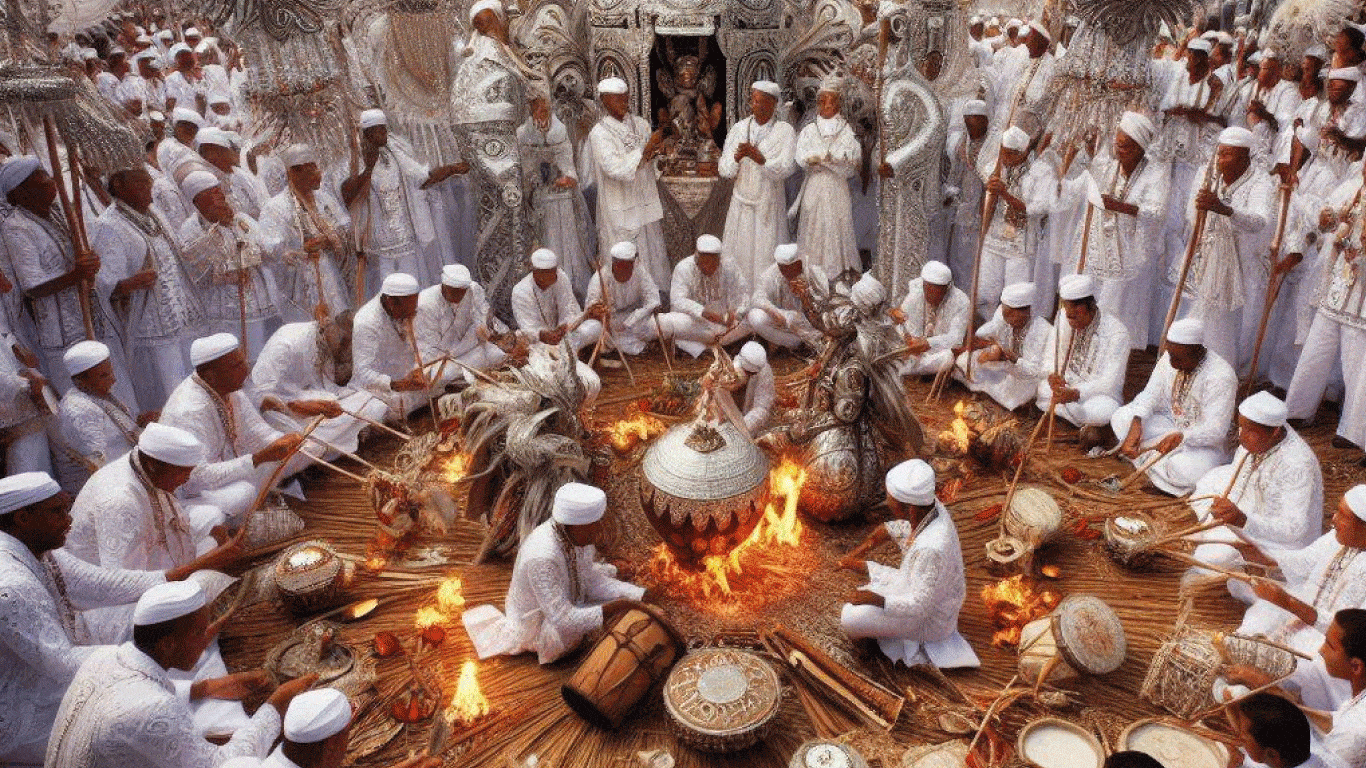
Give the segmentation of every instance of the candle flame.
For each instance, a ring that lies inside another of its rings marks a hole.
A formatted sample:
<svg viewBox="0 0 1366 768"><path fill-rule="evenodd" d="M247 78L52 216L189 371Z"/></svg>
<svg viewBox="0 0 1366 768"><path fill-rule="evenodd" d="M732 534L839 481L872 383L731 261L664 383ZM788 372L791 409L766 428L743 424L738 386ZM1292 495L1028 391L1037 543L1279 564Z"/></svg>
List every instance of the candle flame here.
<svg viewBox="0 0 1366 768"><path fill-rule="evenodd" d="M477 663L471 659L463 663L454 695L446 712L447 721L453 724L468 724L490 713L491 707L489 700L482 693L477 677Z"/></svg>

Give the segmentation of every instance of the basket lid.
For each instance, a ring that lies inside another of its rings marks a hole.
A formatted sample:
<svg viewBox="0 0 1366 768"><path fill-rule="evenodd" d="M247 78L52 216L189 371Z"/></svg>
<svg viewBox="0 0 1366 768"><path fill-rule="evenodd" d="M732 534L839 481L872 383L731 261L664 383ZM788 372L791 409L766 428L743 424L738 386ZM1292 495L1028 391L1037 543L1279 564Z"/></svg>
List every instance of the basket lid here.
<svg viewBox="0 0 1366 768"><path fill-rule="evenodd" d="M669 715L676 721L690 730L709 735L726 735L746 732L764 724L775 716L781 702L781 690L778 676L773 667L753 652L734 648L717 647L697 650L686 655L671 671L664 687L664 702Z"/></svg>
<svg viewBox="0 0 1366 768"><path fill-rule="evenodd" d="M1112 609L1098 597L1087 595L1072 595L1063 600L1053 614L1053 623L1062 653L1072 667L1093 674L1105 674L1113 671L1123 664L1127 649L1122 623Z"/></svg>
<svg viewBox="0 0 1366 768"><path fill-rule="evenodd" d="M693 500L721 500L750 492L764 482L769 472L769 458L729 421L716 424L693 422L676 425L659 438L647 451L642 462L642 472L646 480L658 490L675 497Z"/></svg>

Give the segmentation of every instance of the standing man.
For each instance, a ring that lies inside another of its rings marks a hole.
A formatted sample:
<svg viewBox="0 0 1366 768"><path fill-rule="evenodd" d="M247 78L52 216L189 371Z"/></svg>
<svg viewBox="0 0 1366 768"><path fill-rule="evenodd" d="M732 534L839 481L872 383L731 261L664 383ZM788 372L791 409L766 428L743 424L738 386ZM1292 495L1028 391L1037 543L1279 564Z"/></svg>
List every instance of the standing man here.
<svg viewBox="0 0 1366 768"><path fill-rule="evenodd" d="M562 266L579 298L592 274L591 262L598 244L590 223L589 214L579 183L570 136L566 127L553 112L549 93L541 89L530 99L530 118L517 130L517 139L538 236L540 243L560 255Z"/></svg>
<svg viewBox="0 0 1366 768"><path fill-rule="evenodd" d="M822 80L817 97L817 118L799 133L795 151L795 163L806 173L797 200L788 212L799 216L797 242L802 253L806 254L829 275L836 276L846 270L862 271L854 232L852 201L848 180L856 173L862 156L862 148L852 128L842 114L842 77L831 75Z"/></svg>
<svg viewBox="0 0 1366 768"><path fill-rule="evenodd" d="M795 169L795 133L791 125L774 118L781 94L779 84L761 79L753 83L750 98L751 116L743 119L730 128L719 161L719 172L722 177L736 179L724 231L724 254L738 265L748 284L756 286L766 266L767 258L779 244L790 240L786 214L785 181Z"/></svg>
<svg viewBox="0 0 1366 768"><path fill-rule="evenodd" d="M287 188L263 205L259 228L262 247L276 263L276 278L284 303L280 308L283 322L306 322L314 317L315 308L322 304L332 312L341 312L351 307L352 295L344 276L354 272L350 242L350 219L345 209L331 193L321 188L323 178L315 151L306 144L294 144L280 154L286 168Z"/></svg>

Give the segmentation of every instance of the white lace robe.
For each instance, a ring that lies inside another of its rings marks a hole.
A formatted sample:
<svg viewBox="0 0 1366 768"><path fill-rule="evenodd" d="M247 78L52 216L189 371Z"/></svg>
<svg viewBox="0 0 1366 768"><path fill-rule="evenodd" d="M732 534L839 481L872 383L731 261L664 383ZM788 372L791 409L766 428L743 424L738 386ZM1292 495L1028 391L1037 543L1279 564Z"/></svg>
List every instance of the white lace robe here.
<svg viewBox="0 0 1366 768"><path fill-rule="evenodd" d="M0 532L0 667L6 671L0 678L0 763L17 750L45 742L63 695L77 670L96 648L83 645L76 626L77 610L136 602L145 590L165 581L162 573L109 570L90 565L59 549L36 559L26 546L7 533Z"/></svg>
<svg viewBox="0 0 1366 768"><path fill-rule="evenodd" d="M351 292L342 274L349 257L351 220L344 206L326 190L320 189L314 193L315 218L306 211L292 189L287 189L264 204L259 224L260 244L276 264L276 282L283 300L281 315L285 323L311 320L317 303L325 302L332 313L341 312L351 307ZM316 264L304 252L304 239L328 234L336 238L337 245L320 251Z"/></svg>
<svg viewBox="0 0 1366 768"><path fill-rule="evenodd" d="M800 251L829 274L836 275L846 269L859 269L861 265L854 230L852 200L848 181L857 171L863 149L844 117L838 115L829 119L818 117L798 133L795 150L795 162L806 174L797 200L789 211L799 214L797 240Z"/></svg>
<svg viewBox="0 0 1366 768"><path fill-rule="evenodd" d="M1078 401L1061 405L1057 409L1058 414L1074 424L1098 425L1108 423L1121 398L1130 347L1127 330L1119 320L1101 311L1080 335L1075 333L1061 310L1056 317L1045 346L1045 361L1048 373L1058 372L1066 359L1066 369L1061 371L1068 387L1076 389L1080 397ZM1042 410L1047 410L1052 396L1052 389L1046 378L1040 382L1036 405Z"/></svg>
<svg viewBox="0 0 1366 768"><path fill-rule="evenodd" d="M814 327L806 316L803 307L776 263L772 263L759 274L750 302L749 321L755 331L771 344L789 347L805 342L814 349L819 348L824 335ZM800 278L806 281L813 297L826 296L829 291L828 277L819 266L803 263ZM785 325L779 327L770 313L775 313L784 319Z"/></svg>
<svg viewBox="0 0 1366 768"><path fill-rule="evenodd" d="M785 181L795 170L796 135L793 127L774 116L765 124L758 124L752 116L742 119L730 128L718 164L720 177L736 179L724 228L723 257L737 261L750 285L757 283L777 245L788 242L790 237L786 212ZM754 144L766 160L762 166L748 156L737 162L734 156L741 143Z"/></svg>
<svg viewBox="0 0 1366 768"><path fill-rule="evenodd" d="M388 145L379 149L379 155L364 194L352 202L351 218L357 228L357 240L369 258L379 258L391 263L401 259L413 259L435 239L435 231L427 193L420 188L430 175L430 168L413 158L411 150L391 136ZM398 268L378 269L377 274L388 274Z"/></svg>
<svg viewBox="0 0 1366 768"><path fill-rule="evenodd" d="M556 531L557 523L549 519L536 527L519 546L505 603L505 612L500 613L493 605L483 605L465 612L462 619L479 657L483 659L498 655L510 655L535 650L541 664L553 662L572 650L588 635L603 625L602 605L619 598L638 600L644 595L644 589L615 578L616 570L612 565L595 562L596 552L592 545L581 547L563 546Z"/></svg>
<svg viewBox="0 0 1366 768"><path fill-rule="evenodd" d="M603 287L605 283L610 299L609 305L612 341L627 354L638 354L644 349L646 342L658 336L653 320L653 314L660 307L659 289L646 269L634 268L631 277L623 284L614 278L610 262L588 277L585 294L585 305L589 306L602 300Z"/></svg>
<svg viewBox="0 0 1366 768"><path fill-rule="evenodd" d="M269 273L268 255L263 250L259 231L254 221L241 214L236 216L230 228L208 222L196 212L186 220L180 232L180 240L187 269L196 287L205 315L205 327L200 332L229 332L240 335L239 276L241 269L246 271L246 283L240 286L241 297L245 301L247 324L259 324L279 316L279 301L273 275Z"/></svg>
<svg viewBox="0 0 1366 768"><path fill-rule="evenodd" d="M66 458L76 472L73 478L74 484L67 487L78 488L93 470L103 466L134 447L141 430L131 409L111 394L111 398L97 398L73 386L62 398L58 410L61 431L69 454Z"/></svg>
<svg viewBox="0 0 1366 768"><path fill-rule="evenodd" d="M636 268L645 267L658 286L667 287L670 277L661 228L663 209L656 184L656 173L653 163L641 164L644 147L651 134L649 123L639 116L628 115L622 121L605 114L590 131L584 163L589 170L588 180L598 186L597 218L599 244L608 248L617 242L628 240L635 242L639 250Z"/></svg>
<svg viewBox="0 0 1366 768"><path fill-rule="evenodd" d="M544 132L531 116L518 129L516 135L522 165L523 181L533 208L536 227L540 242L559 256L561 266L569 276L577 295L581 296L588 279L592 274L596 236L590 225L587 206L580 186L561 189L553 185L561 176L579 182L568 130L558 118L551 114L550 122Z"/></svg>
<svg viewBox="0 0 1366 768"><path fill-rule="evenodd" d="M203 314L173 237L174 229L154 210L140 221L135 221L138 213L117 202L108 207L95 223L90 235L92 249L102 258L97 282L107 298L117 283L144 270L154 270L158 276L148 289L136 291L129 297L125 312L120 313L127 327L126 337L131 347L179 345L202 325Z"/></svg>
<svg viewBox="0 0 1366 768"><path fill-rule="evenodd" d="M161 411L160 422L189 431L203 444L203 460L192 472L183 492L187 496L199 495L242 481L251 482L254 487L264 482L274 467L273 462L254 467L252 455L284 434L266 423L255 405L244 391L238 390L220 401L195 374L187 379L173 392ZM226 413L216 403L227 404Z"/></svg>
<svg viewBox="0 0 1366 768"><path fill-rule="evenodd" d="M1273 190L1269 176L1254 167L1250 168L1232 183L1226 185L1216 170L1211 187L1233 211L1227 216L1210 211L1206 217L1204 234L1194 254L1185 286L1185 294L1199 302L1221 310L1237 310L1247 303L1243 274L1248 270L1258 270L1263 284L1267 273L1265 245L1270 235L1267 224L1271 214ZM1197 214L1194 201L1201 188L1197 184L1191 192L1187 208L1188 223L1193 227ZM1173 285L1180 278L1181 262L1172 263L1168 277Z"/></svg>
<svg viewBox="0 0 1366 768"><path fill-rule="evenodd" d="M1005 360L980 362L982 350L975 351L972 369L973 378L965 383L971 391L985 393L1004 407L1011 410L1024 404L1034 397L1039 384L1049 373L1045 361L1051 326L1045 319L1036 315L1031 317L1022 334L1017 334L1005 320L998 307L996 314L976 332L976 338L992 340L1018 357L1013 363ZM959 358L955 378L964 382L967 369L966 350Z"/></svg>
<svg viewBox="0 0 1366 768"><path fill-rule="evenodd" d="M1309 545L1322 534L1324 493L1322 471L1317 456L1297 432L1286 426L1286 436L1268 451L1250 456L1240 445L1230 463L1211 470L1196 484L1195 497L1229 492L1228 498L1246 515L1247 520L1240 532L1260 549L1273 556L1281 550L1297 550ZM1223 527L1192 537L1201 542L1236 543L1242 538ZM1202 522L1211 518L1212 499L1204 499L1190 503ZM1236 467L1238 479L1230 485Z"/></svg>
<svg viewBox="0 0 1366 768"><path fill-rule="evenodd" d="M215 746L191 730L193 716L186 697L159 664L129 642L116 647L102 649L81 667L61 705L49 747L46 765L71 768L213 768L236 756L264 757L281 730L281 716L271 704L263 704L245 727L238 729L225 745Z"/></svg>

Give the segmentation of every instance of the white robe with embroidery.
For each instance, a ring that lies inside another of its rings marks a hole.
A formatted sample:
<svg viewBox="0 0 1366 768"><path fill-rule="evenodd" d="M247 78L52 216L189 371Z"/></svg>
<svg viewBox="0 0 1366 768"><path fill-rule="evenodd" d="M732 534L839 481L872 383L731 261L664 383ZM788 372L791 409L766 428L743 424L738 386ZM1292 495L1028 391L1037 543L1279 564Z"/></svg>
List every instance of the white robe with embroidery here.
<svg viewBox="0 0 1366 768"><path fill-rule="evenodd" d="M792 126L772 116L767 124L759 124L752 116L742 119L730 128L718 164L720 177L736 179L724 229L722 257L736 261L751 286L757 283L776 246L789 241L790 236L786 214L785 182L795 169L796 136ZM763 166L748 157L737 162L735 156L738 146L747 142L756 146L765 159Z"/></svg>
<svg viewBox="0 0 1366 768"><path fill-rule="evenodd" d="M863 149L844 117L836 116L828 119L819 117L801 130L796 142L795 162L805 173L799 197L790 210L799 213L797 239L801 253L831 276L847 269L861 270L854 229L852 202L848 181L857 171Z"/></svg>

